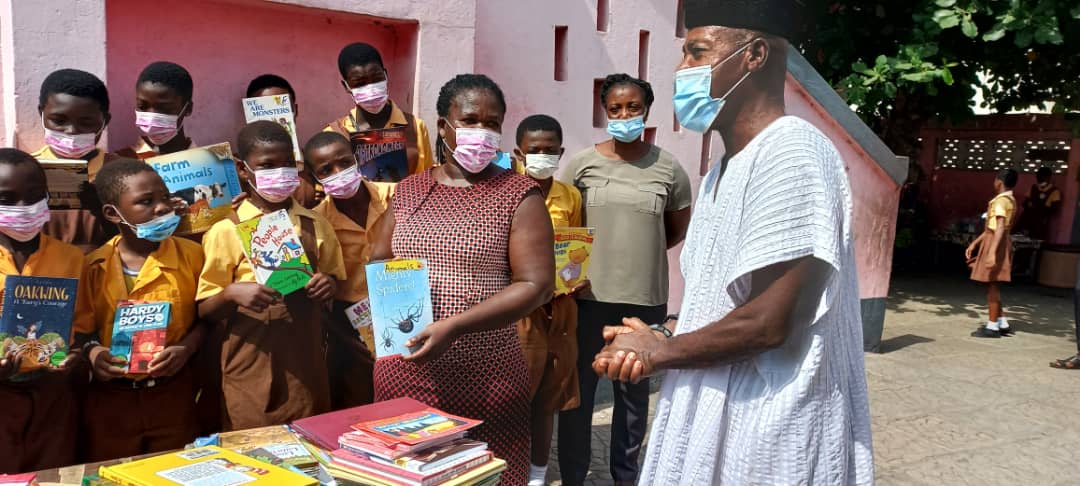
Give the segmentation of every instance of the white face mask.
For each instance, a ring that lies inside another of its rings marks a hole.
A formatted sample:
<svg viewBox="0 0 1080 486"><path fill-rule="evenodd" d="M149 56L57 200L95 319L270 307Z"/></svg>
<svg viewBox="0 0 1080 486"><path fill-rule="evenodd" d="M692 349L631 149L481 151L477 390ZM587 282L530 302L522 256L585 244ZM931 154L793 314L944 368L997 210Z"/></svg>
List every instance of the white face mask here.
<svg viewBox="0 0 1080 486"><path fill-rule="evenodd" d="M92 133L68 134L46 128L42 117L42 127L44 131L45 142L52 152L58 156L67 159L81 159L95 149L99 132Z"/></svg>
<svg viewBox="0 0 1080 486"><path fill-rule="evenodd" d="M539 154L525 154L525 169L528 175L534 179L543 180L551 178L558 168L561 155Z"/></svg>

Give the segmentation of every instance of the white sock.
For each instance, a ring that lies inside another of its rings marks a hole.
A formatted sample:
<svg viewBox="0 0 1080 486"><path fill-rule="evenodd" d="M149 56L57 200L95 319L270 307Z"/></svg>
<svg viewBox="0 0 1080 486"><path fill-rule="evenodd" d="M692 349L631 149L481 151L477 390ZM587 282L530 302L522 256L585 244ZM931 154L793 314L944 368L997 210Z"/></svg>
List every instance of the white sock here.
<svg viewBox="0 0 1080 486"><path fill-rule="evenodd" d="M995 331L999 331L1000 329L997 322L995 321L987 321L989 322L985 325L986 329Z"/></svg>
<svg viewBox="0 0 1080 486"><path fill-rule="evenodd" d="M1010 327L1008 320L1003 316L999 318L997 322L999 329L1009 329Z"/></svg>
<svg viewBox="0 0 1080 486"><path fill-rule="evenodd" d="M547 466L539 466L530 464L528 486L544 486L546 477Z"/></svg>

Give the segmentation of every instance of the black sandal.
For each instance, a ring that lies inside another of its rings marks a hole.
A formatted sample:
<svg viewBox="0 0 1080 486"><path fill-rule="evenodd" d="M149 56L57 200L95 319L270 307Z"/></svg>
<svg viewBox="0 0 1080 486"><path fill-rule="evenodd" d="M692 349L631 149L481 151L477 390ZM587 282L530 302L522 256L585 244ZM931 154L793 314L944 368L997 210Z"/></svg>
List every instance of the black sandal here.
<svg viewBox="0 0 1080 486"><path fill-rule="evenodd" d="M1074 355L1069 358L1065 359L1059 359L1054 361L1050 363L1050 367L1060 369L1080 369L1080 356Z"/></svg>
<svg viewBox="0 0 1080 486"><path fill-rule="evenodd" d="M979 328L971 333L971 336L981 338L1001 338L1001 331L988 329L984 326L980 326Z"/></svg>

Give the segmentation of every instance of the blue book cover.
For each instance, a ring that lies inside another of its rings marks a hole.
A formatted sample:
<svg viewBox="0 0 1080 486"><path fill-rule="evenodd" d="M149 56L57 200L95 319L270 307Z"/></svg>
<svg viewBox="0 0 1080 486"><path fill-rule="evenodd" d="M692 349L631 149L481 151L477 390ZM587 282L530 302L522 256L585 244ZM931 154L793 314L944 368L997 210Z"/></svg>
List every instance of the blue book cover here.
<svg viewBox="0 0 1080 486"><path fill-rule="evenodd" d="M121 301L118 306L115 314L110 352L113 356L125 359L127 363L126 374L148 374L150 363L158 353L164 350L171 313L171 303L164 302Z"/></svg>
<svg viewBox="0 0 1080 486"><path fill-rule="evenodd" d="M78 279L7 275L0 310L0 356L12 352L21 357L20 371L28 371L40 368L59 365L66 359L70 340L77 288Z"/></svg>
<svg viewBox="0 0 1080 486"><path fill-rule="evenodd" d="M354 153L359 164L359 170L366 180L380 182L399 182L410 174L408 163L406 127L393 127L392 128L376 129L352 133L351 137Z"/></svg>
<svg viewBox="0 0 1080 486"><path fill-rule="evenodd" d="M366 266L366 272L371 310L372 323L374 330L376 358L382 358L400 355L407 356L411 354L411 350L404 345L407 340L418 333L425 327L433 322L433 315L428 266L425 260L391 260L371 263Z"/></svg>
<svg viewBox="0 0 1080 486"><path fill-rule="evenodd" d="M180 235L193 234L205 232L215 223L228 217L232 210L231 205L232 199L241 192L240 185L229 143L220 143L215 145L191 149L146 159L146 163L152 166L161 177L172 195L184 199L188 205L188 214L184 215L176 231Z"/></svg>

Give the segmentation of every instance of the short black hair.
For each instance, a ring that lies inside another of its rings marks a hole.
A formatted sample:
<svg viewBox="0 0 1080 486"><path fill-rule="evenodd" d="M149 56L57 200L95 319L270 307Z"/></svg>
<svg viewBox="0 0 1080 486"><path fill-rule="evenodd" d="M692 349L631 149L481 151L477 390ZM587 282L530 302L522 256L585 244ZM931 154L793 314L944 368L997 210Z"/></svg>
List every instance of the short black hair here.
<svg viewBox="0 0 1080 486"><path fill-rule="evenodd" d="M45 180L46 175L38 160L29 154L21 150L14 148L0 148L0 165L9 165L16 166L24 164L31 164L35 166L43 181Z"/></svg>
<svg viewBox="0 0 1080 486"><path fill-rule="evenodd" d="M344 77L349 69L354 66L362 66L373 63L377 64L385 69L381 56L378 50L369 44L361 42L357 42L343 47L338 56L338 65L341 76Z"/></svg>
<svg viewBox="0 0 1080 486"><path fill-rule="evenodd" d="M443 85L440 89L436 104L437 116L442 117L447 117L452 100L464 92L472 90L485 90L493 94L501 107L504 115L507 107L502 90L493 80L482 74L459 74ZM436 154L439 162L443 162L443 141L440 135L436 142Z"/></svg>
<svg viewBox="0 0 1080 486"><path fill-rule="evenodd" d="M1053 172L1051 168L1045 166L1041 166L1036 172L1036 178L1048 178L1052 176Z"/></svg>
<svg viewBox="0 0 1080 486"><path fill-rule="evenodd" d="M40 88L39 103L39 109L43 109L49 97L54 94L66 94L79 97L95 100L103 113L108 115L110 102L106 86L98 77L88 72L75 69L60 69L49 74L43 81Z"/></svg>
<svg viewBox="0 0 1080 486"><path fill-rule="evenodd" d="M292 139L287 130L278 123L267 120L262 120L253 122L248 124L238 133L236 146L238 154L242 159L246 159L254 145L258 143L272 144L279 143L286 145L292 150Z"/></svg>
<svg viewBox="0 0 1080 486"><path fill-rule="evenodd" d="M190 73L184 68L178 64L166 61L159 61L150 64L143 69L139 76L136 84L136 88L140 85L146 82L163 85L177 92L185 101L191 102L193 94L193 82Z"/></svg>
<svg viewBox="0 0 1080 486"><path fill-rule="evenodd" d="M556 119L548 115L540 114L535 114L527 117L521 121L517 128L516 137L516 144L520 146L522 140L527 132L540 131L551 132L555 133L561 144L563 137L562 127Z"/></svg>
<svg viewBox="0 0 1080 486"><path fill-rule="evenodd" d="M263 74L253 79L249 84L246 91L246 97L253 97L259 91L269 88L281 88L287 91L295 103L295 91L288 81L282 77L275 74L267 74Z"/></svg>
<svg viewBox="0 0 1080 486"><path fill-rule="evenodd" d="M636 78L624 73L608 75L603 81L600 92L601 102L606 105L606 98L608 94L613 88L626 85L630 86L634 86L641 90L643 95L646 108L650 108L655 99L651 84L646 81Z"/></svg>
<svg viewBox="0 0 1080 486"><path fill-rule="evenodd" d="M121 196L128 188L126 181L131 176L144 172L156 172L153 167L143 161L129 158L119 158L104 164L94 180L94 184L99 199L102 204L108 204L117 205Z"/></svg>
<svg viewBox="0 0 1080 486"><path fill-rule="evenodd" d="M997 174L996 179L1001 181L1006 188L1010 189L1014 188L1018 181L1018 172L1013 168L1003 168Z"/></svg>
<svg viewBox="0 0 1080 486"><path fill-rule="evenodd" d="M320 132L310 138L305 144L303 148L303 154L307 160L309 152L336 143L342 143L351 148L351 141L341 134L333 131L323 131L325 132Z"/></svg>

